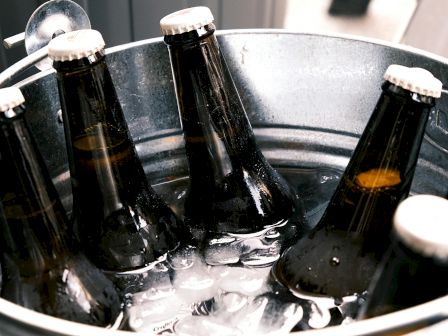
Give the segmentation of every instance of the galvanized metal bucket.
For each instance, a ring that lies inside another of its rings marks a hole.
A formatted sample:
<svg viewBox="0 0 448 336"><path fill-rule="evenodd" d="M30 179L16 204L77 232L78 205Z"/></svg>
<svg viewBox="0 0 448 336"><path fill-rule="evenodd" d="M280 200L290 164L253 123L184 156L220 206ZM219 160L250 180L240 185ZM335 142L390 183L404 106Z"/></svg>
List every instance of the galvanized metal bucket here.
<svg viewBox="0 0 448 336"><path fill-rule="evenodd" d="M388 65L395 63L426 68L444 83L448 82L448 61L441 57L399 45L389 45L382 42L351 37L304 34L279 30L237 30L219 32L218 37L262 150L270 162L276 167L329 167L343 170L379 96L383 73ZM187 168L167 49L161 39L151 39L108 49L108 61L128 123L149 180L155 185L173 176L187 176ZM27 116L67 210L71 209L71 195L62 122L59 113L58 93L54 73L48 70L17 84L23 89L28 109ZM445 93L430 117L411 192L448 196L448 97ZM386 335L391 331L406 331L418 326L433 324L448 318L448 296L409 309L368 320L320 330L300 332L301 335ZM102 329L65 321L33 312L0 299L0 334L9 336L52 335L101 335L108 336L131 335L131 333Z"/></svg>

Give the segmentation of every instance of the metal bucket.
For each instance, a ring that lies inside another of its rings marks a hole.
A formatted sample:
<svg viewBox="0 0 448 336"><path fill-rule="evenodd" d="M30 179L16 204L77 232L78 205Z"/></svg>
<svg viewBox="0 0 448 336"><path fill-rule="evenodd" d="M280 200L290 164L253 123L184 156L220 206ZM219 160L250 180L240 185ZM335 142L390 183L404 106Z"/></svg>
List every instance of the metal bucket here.
<svg viewBox="0 0 448 336"><path fill-rule="evenodd" d="M276 30L237 30L219 32L218 37L262 150L270 162L277 167L327 167L343 170L363 130L379 96L383 73L389 64L395 63L426 68L445 83L448 81L448 60L434 55L397 45L387 45L378 41L362 40L344 36L328 36L298 33ZM152 39L108 49L108 61L128 123L149 180L154 186L172 177L187 176L188 171L167 50L161 39ZM27 117L66 207L70 212L71 196L62 122L58 113L59 105L55 76L51 70L34 76L18 84L23 90L28 106ZM448 97L445 93L430 117L411 192L436 194L444 197L448 195L448 114ZM301 332L300 335L387 335L388 331L407 330L416 325L429 325L448 318L448 296L409 309L360 322L319 330ZM0 335L103 335L107 336L132 335L132 333L101 329L61 320L30 311L0 299Z"/></svg>

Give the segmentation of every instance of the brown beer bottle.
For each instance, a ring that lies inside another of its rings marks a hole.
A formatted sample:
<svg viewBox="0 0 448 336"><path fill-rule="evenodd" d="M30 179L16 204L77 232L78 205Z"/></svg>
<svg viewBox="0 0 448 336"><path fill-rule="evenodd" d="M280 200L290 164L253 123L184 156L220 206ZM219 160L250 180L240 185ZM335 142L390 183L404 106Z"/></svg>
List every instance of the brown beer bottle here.
<svg viewBox="0 0 448 336"><path fill-rule="evenodd" d="M49 57L54 61L53 65L57 72L57 78L67 144L73 195L73 214L75 222L75 234L89 257L103 270L114 272L133 272L153 263L178 246L181 240L188 241L189 233L173 212L155 192L148 182L131 137L106 61L103 38L99 32L94 30L79 30L56 37L49 43Z"/></svg>
<svg viewBox="0 0 448 336"><path fill-rule="evenodd" d="M271 227L282 228L289 231L284 237L295 235L297 223L290 219L294 216L302 220L303 215L297 206L296 197L286 182L267 161L257 145L253 131L214 33L215 28L213 15L208 7L192 7L168 15L160 21L162 33L169 52L189 167L190 186L185 203L185 220L193 229L197 238L201 240L211 240L223 233L246 235L256 233Z"/></svg>
<svg viewBox="0 0 448 336"><path fill-rule="evenodd" d="M73 321L105 327L112 326L120 315L121 303L113 283L83 255L74 249L67 234L69 223L64 209L24 117L25 111L23 95L18 88L0 89L0 172L1 178L0 189L1 211L0 216L1 236L1 260L3 281L1 295L5 299L28 308L53 316Z"/></svg>
<svg viewBox="0 0 448 336"><path fill-rule="evenodd" d="M367 288L380 259L388 246L393 214L400 201L406 197L410 189L429 112L435 103L435 98L440 97L442 85L432 74L422 68L409 68L398 65L391 65L387 69L381 95L335 192L323 216L315 228L304 238L291 247L282 255L273 269L273 276L281 283L297 293L305 293L340 298L351 295L363 293Z"/></svg>
<svg viewBox="0 0 448 336"><path fill-rule="evenodd" d="M434 195L416 195L408 198L399 205L394 215L393 222L393 242L377 270L369 288L367 301L359 313L359 318L364 319L396 311L418 305L448 294L448 200Z"/></svg>

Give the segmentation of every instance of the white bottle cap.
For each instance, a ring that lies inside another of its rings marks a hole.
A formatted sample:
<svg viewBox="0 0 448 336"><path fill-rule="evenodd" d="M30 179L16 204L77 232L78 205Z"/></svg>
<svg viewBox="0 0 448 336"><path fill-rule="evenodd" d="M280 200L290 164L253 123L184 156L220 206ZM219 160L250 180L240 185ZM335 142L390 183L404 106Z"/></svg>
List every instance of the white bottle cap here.
<svg viewBox="0 0 448 336"><path fill-rule="evenodd" d="M429 96L437 98L441 97L442 87L442 82L433 76L431 72L421 68L411 68L400 65L394 64L389 66L384 75L384 79L396 85L405 89L425 96Z"/></svg>
<svg viewBox="0 0 448 336"><path fill-rule="evenodd" d="M448 200L434 195L418 195L411 196L401 202L397 208L393 219L394 229L399 238L411 249L428 257L435 257L444 260L448 259Z"/></svg>
<svg viewBox="0 0 448 336"><path fill-rule="evenodd" d="M93 55L105 47L105 42L100 32L90 29L84 29L70 32L60 35L51 40L48 46L48 56L54 61L70 61L79 59Z"/></svg>
<svg viewBox="0 0 448 336"><path fill-rule="evenodd" d="M214 18L212 13L208 7L199 6L185 9L172 13L162 18L160 22L161 31L163 35L173 35L185 33L197 29L213 22Z"/></svg>
<svg viewBox="0 0 448 336"><path fill-rule="evenodd" d="M16 87L6 87L8 88L4 88L0 89L0 112L6 112L13 108L18 106L24 103L25 101L24 97L20 89Z"/></svg>

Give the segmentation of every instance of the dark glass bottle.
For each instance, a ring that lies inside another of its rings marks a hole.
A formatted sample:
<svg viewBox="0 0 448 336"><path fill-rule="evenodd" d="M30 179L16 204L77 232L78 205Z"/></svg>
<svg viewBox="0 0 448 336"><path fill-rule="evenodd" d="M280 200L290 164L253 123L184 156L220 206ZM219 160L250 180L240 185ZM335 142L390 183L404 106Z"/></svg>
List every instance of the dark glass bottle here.
<svg viewBox="0 0 448 336"><path fill-rule="evenodd" d="M0 187L0 198L3 210L0 222L1 228L1 256L3 280L1 296L5 299L28 308L47 314L73 321L100 326L111 326L116 322L121 310L121 302L112 282L83 255L75 250L67 234L69 223L64 209L27 124L24 118L23 96L18 88L0 89L0 176L2 176Z"/></svg>
<svg viewBox="0 0 448 336"><path fill-rule="evenodd" d="M54 61L53 65L57 72L57 78L67 144L73 195L73 214L76 228L75 233L89 257L103 270L114 272L122 272L140 269L154 262L166 253L176 248L181 240L188 241L189 232L149 184L135 148L109 72L104 49L104 41L100 33L94 30L81 30L59 36L49 43L49 55Z"/></svg>
<svg viewBox="0 0 448 336"><path fill-rule="evenodd" d="M190 185L185 204L185 220L195 231L196 236L201 239L223 233L246 234L258 232L269 227L288 223L285 227L293 233L297 225L290 220L295 215L298 219L303 215L297 207L295 196L286 182L269 164L257 145L253 131L214 33L213 15L207 7L193 7L170 14L161 20L161 29L169 52L189 167Z"/></svg>
<svg viewBox="0 0 448 336"><path fill-rule="evenodd" d="M334 194L323 216L317 225L306 238L302 239L284 253L273 268L273 275L277 280L297 293L301 292L340 298L351 295L363 293L366 289L382 255L390 244L389 235L392 225L392 216L399 202L407 196L410 189L427 120L430 110L441 93L441 82L424 69L392 65L385 72L385 81L382 87L382 93Z"/></svg>
<svg viewBox="0 0 448 336"><path fill-rule="evenodd" d="M429 195L416 195L408 198L399 205L394 215L393 242L376 272L369 288L367 301L359 313L359 319L368 318L415 306L448 294L448 245L447 228L448 200L437 196Z"/></svg>

